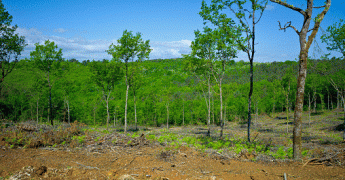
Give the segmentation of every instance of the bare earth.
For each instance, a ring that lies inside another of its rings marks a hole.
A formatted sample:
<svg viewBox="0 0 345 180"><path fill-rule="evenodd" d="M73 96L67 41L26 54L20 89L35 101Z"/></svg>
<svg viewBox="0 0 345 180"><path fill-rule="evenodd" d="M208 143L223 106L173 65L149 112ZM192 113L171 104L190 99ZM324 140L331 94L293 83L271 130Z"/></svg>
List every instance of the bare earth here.
<svg viewBox="0 0 345 180"><path fill-rule="evenodd" d="M157 146L149 147L118 147L110 152L102 153L96 152L92 153L80 150L69 151L54 149L49 150L37 149L0 149L0 176L7 177L13 174L12 178L18 177L20 179L127 179L213 179L284 179L284 173L286 173L287 179L345 179L345 169L339 166L309 165L303 166L302 163L278 163L248 162L223 158L219 156L208 155L183 146L177 151L167 151L162 147Z"/></svg>
<svg viewBox="0 0 345 180"><path fill-rule="evenodd" d="M156 128L140 132L139 137L132 138L122 133L112 132L106 134L90 129L86 131L77 130L78 124L65 126L64 131L52 130L43 126L39 129L25 127L20 125L12 126L2 130L2 138L0 135L0 179L123 179L159 179L163 180L182 179L225 179L246 179L251 180L266 179L313 179L345 179L345 142L340 138L342 131L335 130L338 124L343 122L343 114L330 111L313 117L309 123L307 117L304 121L304 139L303 148L308 149L310 153L300 162L289 160L282 160L270 159L266 156L253 158L253 154L236 154L232 156L232 152L226 151L219 153L211 150L201 151L186 145L174 147L147 139L149 132L159 136L165 128ZM268 143L270 139L279 147L281 145L290 146L291 142L292 124L281 118L284 114L278 114L272 117L264 116L257 118L253 127L253 134L257 134L257 140ZM244 126L235 122L227 123L225 131L226 136L245 139L246 133ZM182 136L193 135L202 135L206 129L194 125L187 127L172 127L169 131ZM15 136L18 141L25 132L27 136L41 135L34 141L27 142L28 147L16 146L12 149L9 144ZM79 132L85 135L85 140L79 145L76 139L63 145L60 136L65 136L67 132L72 133ZM219 127L214 127L211 134L217 139ZM17 133L11 133L7 130L11 130ZM43 143L47 143L51 145L44 146ZM60 144L54 147L54 143ZM31 131L27 133L23 130Z"/></svg>

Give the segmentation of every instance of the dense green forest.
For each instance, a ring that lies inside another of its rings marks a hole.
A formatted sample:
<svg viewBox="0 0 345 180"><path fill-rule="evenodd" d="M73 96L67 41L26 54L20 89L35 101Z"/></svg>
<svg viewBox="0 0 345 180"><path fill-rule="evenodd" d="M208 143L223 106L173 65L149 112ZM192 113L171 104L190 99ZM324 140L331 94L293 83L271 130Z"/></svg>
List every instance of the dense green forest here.
<svg viewBox="0 0 345 180"><path fill-rule="evenodd" d="M1 88L1 118L16 121L34 120L41 122L49 122L49 118L59 121L78 121L88 124L106 124L109 111L110 123L119 126L124 125L124 118L126 86L124 76L114 77L113 71L121 72L123 69L122 62L116 62L107 60L99 61L84 61L80 62L74 59L54 61L50 73L52 113L49 112L49 83L47 79L47 72L39 68L34 60L23 59L18 62L13 70L4 81ZM157 126L166 125L167 120L172 125L205 124L208 117L207 98L208 100L207 86L201 77L186 70L188 60L181 59L160 59L129 63L129 67L139 67L131 86L128 98L128 123L134 126L136 112L138 125L144 125ZM266 114L271 115L278 112L294 111L298 62L292 61L284 62L260 63L254 64L254 85L252 114ZM309 60L304 105L304 111L312 111L340 108L344 105L336 88L342 93L345 89L345 59ZM246 121L249 85L249 63L243 61L235 62L231 61L227 66L222 86L223 92L223 107L225 121ZM218 83L211 79L211 92L210 97L211 103L211 123L219 125L220 103ZM109 79L117 79L109 84ZM136 98L136 111L134 104Z"/></svg>

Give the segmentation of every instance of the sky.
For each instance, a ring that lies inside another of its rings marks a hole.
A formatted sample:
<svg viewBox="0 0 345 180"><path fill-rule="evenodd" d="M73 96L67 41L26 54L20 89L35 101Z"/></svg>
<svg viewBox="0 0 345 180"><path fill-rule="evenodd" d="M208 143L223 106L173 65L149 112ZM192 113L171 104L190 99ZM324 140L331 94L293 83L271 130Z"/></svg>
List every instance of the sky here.
<svg viewBox="0 0 345 180"><path fill-rule="evenodd" d="M151 50L150 59L180 58L182 54L187 54L191 52L190 44L194 39L194 31L204 27L202 18L199 14L202 0L82 0L1 0L6 9L13 17L12 25L18 25L17 33L25 37L27 45L20 58L30 58L30 52L35 49L35 43L43 44L47 40L54 41L62 50L64 58L69 59L75 58L80 61L87 60L94 60L111 59L110 55L106 52L111 44L116 42L121 37L124 30L132 31L134 34L140 32L144 41L150 40ZM303 21L303 16L297 12L274 3L270 1L260 21L256 26L255 62L267 62L291 60L297 60L299 52L299 37L291 27L285 31L279 30L278 21L284 24L289 21L300 31ZM320 26L325 30L340 19L345 19L345 4L343 0L333 0L331 7ZM309 51L309 57L317 58L328 52L325 45L320 40L323 31L319 31L315 40ZM306 1L300 0L287 0L288 3L300 8L306 9ZM240 52L236 61L242 60L249 61L245 53ZM322 6L325 0L314 0L314 6ZM235 18L228 9L224 11L230 17ZM314 8L313 17L323 9L315 9ZM342 55L337 52L331 52L333 56L338 57ZM209 6L211 0L205 0Z"/></svg>

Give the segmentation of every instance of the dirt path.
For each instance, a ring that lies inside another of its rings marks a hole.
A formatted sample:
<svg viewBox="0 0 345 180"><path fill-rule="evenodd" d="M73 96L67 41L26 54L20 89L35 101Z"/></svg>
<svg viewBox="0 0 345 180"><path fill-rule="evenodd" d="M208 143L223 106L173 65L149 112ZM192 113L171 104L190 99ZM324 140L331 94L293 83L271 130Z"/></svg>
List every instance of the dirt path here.
<svg viewBox="0 0 345 180"><path fill-rule="evenodd" d="M183 146L176 150L168 150L163 146L149 147L138 146L140 147L117 147L105 153L89 152L82 150L66 150L52 149L48 150L38 149L10 149L4 148L0 149L0 177L8 178L12 175L13 179L72 179L126 179L124 175L130 175L126 178L130 180L130 176L134 179L222 179L256 179L284 179L284 173L286 173L288 179L345 179L345 169L337 166L311 165L304 166L300 163L279 163L247 162L224 158L215 154L208 154L199 152Z"/></svg>

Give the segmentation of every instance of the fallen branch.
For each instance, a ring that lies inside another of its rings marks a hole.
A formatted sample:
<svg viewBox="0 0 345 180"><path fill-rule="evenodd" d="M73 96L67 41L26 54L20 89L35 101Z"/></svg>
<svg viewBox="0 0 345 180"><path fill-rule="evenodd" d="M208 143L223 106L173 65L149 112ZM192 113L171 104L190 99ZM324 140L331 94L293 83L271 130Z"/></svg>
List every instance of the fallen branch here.
<svg viewBox="0 0 345 180"><path fill-rule="evenodd" d="M317 158L313 158L313 159L306 160L308 161L304 164L303 165L302 167L306 166L308 163L314 160L317 160Z"/></svg>

